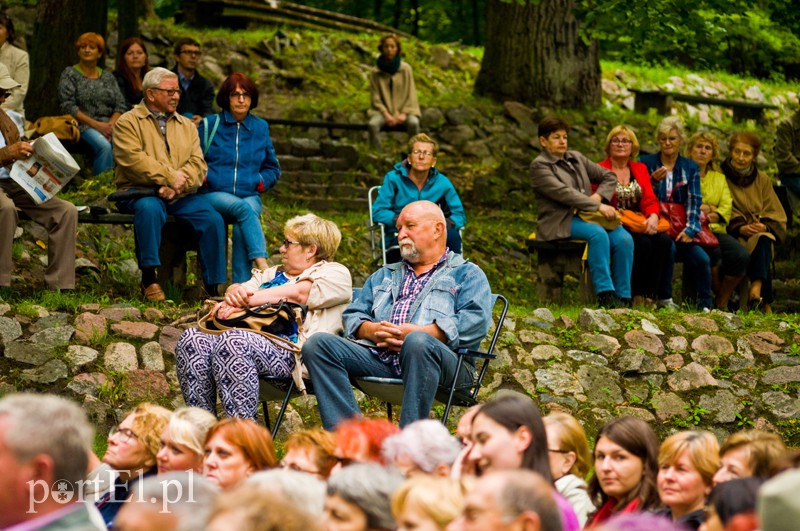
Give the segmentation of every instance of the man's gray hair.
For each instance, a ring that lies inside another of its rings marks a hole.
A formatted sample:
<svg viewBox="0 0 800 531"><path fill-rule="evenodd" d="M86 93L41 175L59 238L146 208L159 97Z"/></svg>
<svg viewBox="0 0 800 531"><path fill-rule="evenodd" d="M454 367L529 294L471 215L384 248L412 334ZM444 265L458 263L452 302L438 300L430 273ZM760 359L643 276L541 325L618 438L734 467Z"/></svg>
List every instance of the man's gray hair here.
<svg viewBox="0 0 800 531"><path fill-rule="evenodd" d="M178 78L177 74L163 67L155 67L147 72L144 77L142 83L142 90L145 91L159 86L164 79L172 77L173 78Z"/></svg>
<svg viewBox="0 0 800 531"><path fill-rule="evenodd" d="M245 484L263 491L280 493L289 501L293 503L299 508L317 518L322 516L325 503L326 483L311 474L287 469L272 469L254 473L246 480Z"/></svg>
<svg viewBox="0 0 800 531"><path fill-rule="evenodd" d="M537 473L526 469L517 469L498 472L491 474L502 482L502 489L496 493L496 502L506 516L510 518L514 518L527 511L538 513L541 523L541 531L562 531L563 525L560 511L554 497L555 491L549 483Z"/></svg>
<svg viewBox="0 0 800 531"><path fill-rule="evenodd" d="M219 493L219 489L201 474L191 471L174 471L144 479L141 485L136 487L132 492L125 505L130 505L129 510L134 510L142 504L146 504L146 508L160 512L167 511L175 515L178 520L176 531L192 531L204 528L216 497Z"/></svg>
<svg viewBox="0 0 800 531"><path fill-rule="evenodd" d="M451 467L461 451L461 446L457 439L450 434L446 427L437 420L429 419L423 419L411 423L397 433L386 438L382 445L382 453L387 463L391 463L404 454L419 468L426 473L433 473L438 465L443 464Z"/></svg>
<svg viewBox="0 0 800 531"><path fill-rule="evenodd" d="M0 400L0 418L7 418L8 424L5 433L5 443L10 449L17 461L24 463L41 454L52 457L54 478L76 483L86 477L89 453L92 449L94 430L82 408L69 400L52 395L22 393L7 395Z"/></svg>
<svg viewBox="0 0 800 531"><path fill-rule="evenodd" d="M346 501L355 505L366 515L367 528L390 529L395 529L395 523L391 512L390 501L393 494L404 481L403 476L395 470L373 463L352 464L336 472L329 478L327 490L328 496L338 496Z"/></svg>

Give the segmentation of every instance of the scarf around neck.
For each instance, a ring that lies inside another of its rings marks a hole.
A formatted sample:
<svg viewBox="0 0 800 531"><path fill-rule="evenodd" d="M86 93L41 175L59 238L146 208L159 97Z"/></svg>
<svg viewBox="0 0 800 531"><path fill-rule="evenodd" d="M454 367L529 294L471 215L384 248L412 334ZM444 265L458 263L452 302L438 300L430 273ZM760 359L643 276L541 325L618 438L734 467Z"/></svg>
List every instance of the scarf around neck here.
<svg viewBox="0 0 800 531"><path fill-rule="evenodd" d="M391 75L395 74L399 69L401 61L401 56L399 53L390 61L382 54L378 57L377 61L377 65L378 69L382 71Z"/></svg>
<svg viewBox="0 0 800 531"><path fill-rule="evenodd" d="M755 164L751 163L748 167L742 170L735 168L732 164L730 158L727 158L722 164L722 170L728 180L732 182L735 185L742 187L746 187L752 184L758 176L758 170Z"/></svg>

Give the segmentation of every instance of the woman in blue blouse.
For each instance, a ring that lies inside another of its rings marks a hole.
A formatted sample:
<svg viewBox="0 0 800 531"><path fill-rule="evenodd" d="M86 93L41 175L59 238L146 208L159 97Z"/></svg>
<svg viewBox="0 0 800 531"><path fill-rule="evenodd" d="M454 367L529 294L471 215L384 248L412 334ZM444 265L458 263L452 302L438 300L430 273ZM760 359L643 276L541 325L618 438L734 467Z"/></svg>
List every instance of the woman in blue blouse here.
<svg viewBox="0 0 800 531"><path fill-rule="evenodd" d="M105 43L101 35L89 32L81 35L75 43L80 62L63 70L58 86L58 94L62 113L74 116L78 122L81 135L80 143L88 146L93 155L93 173L97 175L112 168L114 164L113 152L111 143L112 131L119 116L128 110L126 103L115 78L110 72L99 67L98 63L104 52Z"/></svg>
<svg viewBox="0 0 800 531"><path fill-rule="evenodd" d="M259 92L253 81L244 74L234 73L225 80L220 88L216 101L223 112L206 118L201 123L198 130L201 145L208 167L206 181L200 191L218 212L228 221L233 222L233 245L232 270L234 283L242 283L250 278L253 263L259 271L267 268L267 253L265 239L260 219L262 205L260 194L271 188L276 184L281 172L269 133L269 127L266 121L251 114L250 110L258 105Z"/></svg>
<svg viewBox="0 0 800 531"><path fill-rule="evenodd" d="M687 226L675 239L676 260L684 262L684 274L688 276L695 291L688 296L694 299L699 308L708 309L712 308L710 259L707 253L698 245L691 241L701 229L700 220L700 209L702 202L699 168L695 162L680 155L680 148L685 136L682 122L675 116L664 119L658 126L656 138L660 148L658 153L641 156L640 161L645 164L650 172L654 191L661 202L684 203L687 216ZM658 306L675 307L672 297L672 282L673 268L668 265L664 270L659 293Z"/></svg>

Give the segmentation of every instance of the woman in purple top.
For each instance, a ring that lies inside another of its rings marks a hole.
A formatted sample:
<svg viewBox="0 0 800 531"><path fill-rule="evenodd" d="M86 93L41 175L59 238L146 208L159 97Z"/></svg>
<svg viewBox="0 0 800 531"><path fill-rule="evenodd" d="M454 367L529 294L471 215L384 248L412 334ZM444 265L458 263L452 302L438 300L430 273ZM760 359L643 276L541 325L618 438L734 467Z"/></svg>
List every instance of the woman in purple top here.
<svg viewBox="0 0 800 531"><path fill-rule="evenodd" d="M472 444L467 459L479 475L492 471L522 468L531 470L541 475L546 481L553 484L548 451L546 432L540 411L529 397L518 394L508 394L480 406L473 419L470 439ZM555 500L561 512L563 531L577 531L581 529L578 519L570 503L556 492Z"/></svg>

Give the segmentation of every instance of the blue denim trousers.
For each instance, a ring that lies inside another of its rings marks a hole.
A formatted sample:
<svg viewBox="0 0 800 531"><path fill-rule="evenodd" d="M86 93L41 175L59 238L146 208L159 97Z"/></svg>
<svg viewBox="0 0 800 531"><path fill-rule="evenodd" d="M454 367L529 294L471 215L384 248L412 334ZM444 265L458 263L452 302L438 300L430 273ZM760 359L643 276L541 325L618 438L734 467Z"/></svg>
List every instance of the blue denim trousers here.
<svg viewBox="0 0 800 531"><path fill-rule="evenodd" d="M701 246L695 243L673 243L673 251L675 259L667 264L663 271L662 284L659 290L659 299L665 299L672 298L672 285L675 260L684 263L684 276L689 275L689 281L690 293L685 293L684 298L702 308L712 308L711 289L711 258Z"/></svg>
<svg viewBox="0 0 800 531"><path fill-rule="evenodd" d="M612 231L608 231L598 224L587 222L576 216L572 219L570 238L588 241L588 268L596 294L613 290L619 298L631 298L631 279L634 251L634 244L631 235L621 225Z"/></svg>
<svg viewBox="0 0 800 531"><path fill-rule="evenodd" d="M262 204L259 194L243 198L230 193L217 191L201 194L223 218L227 223L233 223L232 236L233 249L232 254L232 278L234 283L243 283L251 278L252 261L257 258L267 258L267 254L265 238L260 219Z"/></svg>
<svg viewBox="0 0 800 531"><path fill-rule="evenodd" d="M114 161L112 144L102 133L97 130L90 127L81 133L80 143L88 146L92 153L93 157L93 173L95 176L114 167Z"/></svg>
<svg viewBox="0 0 800 531"><path fill-rule="evenodd" d="M324 428L332 431L340 421L361 414L353 393L350 378L369 376L388 378L397 378L390 366L383 363L371 353L367 347L333 334L320 332L312 335L302 347L303 360L309 371ZM457 366L457 355L444 344L425 332L417 331L407 335L399 354L404 388L400 422L402 427L416 420L428 418L439 384L452 382ZM459 376L459 383L469 383L474 379L475 369L468 363L463 361Z"/></svg>
<svg viewBox="0 0 800 531"><path fill-rule="evenodd" d="M140 268L149 267L156 267L160 265L159 252L162 236L162 231L167 215L172 215L179 219L187 221L194 229L198 244L198 254L203 280L206 285L223 284L227 281L225 254L225 226L221 215L201 195L191 194L169 203L158 197L147 197L117 202L120 211L134 214L134 233L137 258Z"/></svg>

